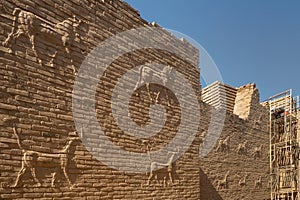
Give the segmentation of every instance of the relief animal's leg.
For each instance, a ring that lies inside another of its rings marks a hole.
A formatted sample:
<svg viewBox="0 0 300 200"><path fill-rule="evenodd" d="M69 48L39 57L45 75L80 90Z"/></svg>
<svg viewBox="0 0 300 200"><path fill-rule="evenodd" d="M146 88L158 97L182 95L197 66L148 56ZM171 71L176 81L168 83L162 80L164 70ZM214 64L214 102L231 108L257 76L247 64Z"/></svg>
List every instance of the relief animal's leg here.
<svg viewBox="0 0 300 200"><path fill-rule="evenodd" d="M11 45L11 40L15 39L14 38L14 34L15 33L11 32L6 39L2 44L4 47L9 47L10 43Z"/></svg>
<svg viewBox="0 0 300 200"><path fill-rule="evenodd" d="M141 86L140 81L138 81L135 86L134 91L139 88L140 84Z"/></svg>
<svg viewBox="0 0 300 200"><path fill-rule="evenodd" d="M160 183L158 179L158 174L156 174L155 177L156 183L159 184Z"/></svg>
<svg viewBox="0 0 300 200"><path fill-rule="evenodd" d="M68 58L70 61L72 68L74 74L76 74L76 70L73 59L72 58L70 50L70 46L66 44L68 43L66 42L67 41L63 42L63 44L65 48L65 50L67 54Z"/></svg>
<svg viewBox="0 0 300 200"><path fill-rule="evenodd" d="M55 172L52 174L51 187L55 187L57 180L57 172Z"/></svg>
<svg viewBox="0 0 300 200"><path fill-rule="evenodd" d="M163 181L163 187L166 187L166 176L164 176Z"/></svg>
<svg viewBox="0 0 300 200"><path fill-rule="evenodd" d="M225 152L225 150L224 143L222 143L220 148L221 150L221 152Z"/></svg>
<svg viewBox="0 0 300 200"><path fill-rule="evenodd" d="M168 92L166 88L164 88L164 92L166 97L168 107L169 106L171 105L169 97Z"/></svg>
<svg viewBox="0 0 300 200"><path fill-rule="evenodd" d="M169 179L171 183L172 184L173 184L173 180L172 173L170 170L168 173Z"/></svg>
<svg viewBox="0 0 300 200"><path fill-rule="evenodd" d="M164 92L167 103L168 107L169 106L171 105L170 102L170 101L166 87L165 89L164 87L163 92ZM155 103L158 103L158 100L160 96L161 93L160 90L156 96ZM164 85L165 87L165 82Z"/></svg>
<svg viewBox="0 0 300 200"><path fill-rule="evenodd" d="M67 165L66 164L63 168L63 171L64 175L68 182L71 187L72 185L72 184L69 177L67 169Z"/></svg>
<svg viewBox="0 0 300 200"><path fill-rule="evenodd" d="M151 96L150 89L150 83L146 83L146 87L148 95L149 98L152 103L153 101L153 100Z"/></svg>
<svg viewBox="0 0 300 200"><path fill-rule="evenodd" d="M148 178L147 185L150 185L150 183L153 177L154 176L152 172L150 172L150 174Z"/></svg>
<svg viewBox="0 0 300 200"><path fill-rule="evenodd" d="M21 31L18 29L15 33L15 29L13 27L12 31L11 31L6 39L2 44L4 47L9 47L9 45L10 45L12 40L15 40L17 33Z"/></svg>
<svg viewBox="0 0 300 200"><path fill-rule="evenodd" d="M30 41L31 41L32 49L36 58L37 62L41 65L42 65L42 61L39 57L35 48L35 35L33 34L31 35L29 35Z"/></svg>
<svg viewBox="0 0 300 200"><path fill-rule="evenodd" d="M41 186L42 185L37 177L36 172L36 168L32 167L33 168L30 168L31 173L35 182L37 182L38 186Z"/></svg>
<svg viewBox="0 0 300 200"><path fill-rule="evenodd" d="M14 52L12 50L12 46L19 37L24 34L24 31L20 29L18 29L17 32L13 33L15 32L12 32L9 34L7 39L3 42L3 46L6 47L10 48L9 49L9 53L10 53Z"/></svg>
<svg viewBox="0 0 300 200"><path fill-rule="evenodd" d="M12 41L15 43L16 40L21 36L25 34L25 33L22 29L18 29L18 30L14 35L13 33Z"/></svg>
<svg viewBox="0 0 300 200"><path fill-rule="evenodd" d="M156 96L155 101L156 105L159 101L158 100L160 96L160 90Z"/></svg>
<svg viewBox="0 0 300 200"><path fill-rule="evenodd" d="M57 51L53 54L52 58L49 63L52 68L54 65L54 60L55 60L57 56L58 50L55 50Z"/></svg>
<svg viewBox="0 0 300 200"><path fill-rule="evenodd" d="M218 152L221 148L221 143L223 142L219 141L219 143L217 147L216 152Z"/></svg>
<svg viewBox="0 0 300 200"><path fill-rule="evenodd" d="M66 49L68 50L68 54L71 64L74 74L76 74L76 70L72 56L71 56L69 48L67 47Z"/></svg>
<svg viewBox="0 0 300 200"><path fill-rule="evenodd" d="M145 83L143 77L143 73L141 72L139 72L139 78L135 86L134 91L136 90ZM142 70L141 68L140 71Z"/></svg>
<svg viewBox="0 0 300 200"><path fill-rule="evenodd" d="M12 187L18 187L20 184L20 182L22 178L26 172L28 168L24 166L23 162L22 165L22 167L18 173L15 183Z"/></svg>

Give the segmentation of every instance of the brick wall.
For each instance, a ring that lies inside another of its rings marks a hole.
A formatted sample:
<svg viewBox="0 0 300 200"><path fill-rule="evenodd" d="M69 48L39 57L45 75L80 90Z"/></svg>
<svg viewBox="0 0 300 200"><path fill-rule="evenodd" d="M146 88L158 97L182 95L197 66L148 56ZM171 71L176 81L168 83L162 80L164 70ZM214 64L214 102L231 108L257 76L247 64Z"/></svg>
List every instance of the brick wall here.
<svg viewBox="0 0 300 200"><path fill-rule="evenodd" d="M159 177L157 183L154 179L148 184L149 173L129 173L116 170L105 165L90 154L82 143L75 131L74 120L72 116L72 93L74 81L79 67L86 55L100 42L122 31L137 27L152 26L140 17L138 12L122 1L51 1L41 0L37 1L15 0L1 1L0 8L0 42L0 89L1 93L0 102L0 146L1 156L0 160L1 176L0 199L199 199L200 192L199 183L199 175L198 152L199 141L195 140L186 153L173 164L172 169L173 184L166 173ZM114 144L126 150L147 153L147 147L142 140L122 133L113 121L110 105L112 86L125 72L133 67L152 61L173 66L187 78L200 98L199 70L188 62L167 52L153 49L144 49L121 56L110 65L105 76L99 84L96 95L97 103L97 117L106 134ZM175 132L178 122L178 105L175 100L175 105L167 109L167 115L169 122L161 133L150 139L152 150L158 149L170 141ZM142 124L149 120L148 108L153 102L149 99L145 87L140 90L140 94L132 99L132 112L135 119ZM194 60L198 62L198 51L186 43L174 38L171 44L193 55ZM62 39L66 30L70 31L70 23L73 19L84 22L66 37ZM162 87L152 85L151 95L155 96L159 91L164 92ZM69 163L64 163L64 158L56 155L67 155ZM62 42L63 39L71 46L67 50ZM58 154L66 148L68 153ZM67 166L66 173L62 170ZM30 19L35 22L30 25ZM25 22L25 28L20 25ZM34 32L35 38L31 37ZM35 27L29 30L31 26Z"/></svg>
<svg viewBox="0 0 300 200"><path fill-rule="evenodd" d="M259 104L259 94L254 85L246 86L247 91L240 95L237 108L241 111L240 117L227 113L223 132L219 141L223 141L229 136L228 147L219 148L219 143L207 157L201 160L199 169L198 152L200 133L185 154L172 165L172 184L167 169L148 184L149 173L131 173L115 170L95 158L86 148L76 133L72 111L72 94L74 82L80 65L91 50L102 41L120 32L134 28L153 26L141 18L138 12L122 1L83 1L75 0L63 2L41 0L37 1L13 0L2 0L0 6L0 78L0 152L0 183L0 198L7 199L157 199L268 199L268 193L268 114ZM147 153L147 148L151 143L151 150L158 150L168 143L176 133L180 120L180 105L170 90L164 96L165 88L152 84L150 95L155 98L161 92L160 103L166 108L167 122L164 129L158 134L146 141L123 133L114 121L110 104L113 87L124 73L136 66L151 62L155 62L173 66L187 79L200 99L200 73L197 69L198 51L188 43L172 38L169 44L192 56L194 64L166 51L151 49L144 49L128 53L115 60L109 67L104 76L99 82L96 95L97 103L96 107L98 120L106 135L114 144L128 151ZM153 103L144 85L131 99L130 114L138 124L145 124L149 123L149 108ZM207 129L212 108L201 102L201 133ZM79 20L83 22L76 28L76 32L71 31L65 39L68 49L58 40L70 27L70 23L61 23L68 18L72 21ZM35 38L29 38L32 34L25 28L19 30L22 23L28 23L28 17L35 20L33 33L38 33ZM68 155L68 164L62 163L63 158L56 155ZM220 182L225 176L228 172L228 180L225 186ZM239 145L248 140L245 150ZM169 106L167 96L172 99L173 104ZM248 175L244 184L239 180ZM67 165L66 177L62 168ZM69 149L67 153L61 153L65 148ZM120 48L126 48L126 45L120 44ZM125 164L127 160L119 160ZM257 179L262 178L260 184Z"/></svg>
<svg viewBox="0 0 300 200"><path fill-rule="evenodd" d="M268 119L268 111L259 104L259 94L257 89L253 84L242 86L238 91L237 97L241 100L235 104L235 110L240 110L243 115L244 120L238 116L231 113L227 112L223 130L219 140L213 151L206 157L200 161L201 172L202 174L200 183L201 185L201 199L252 199L269 199L270 195L269 182L269 142ZM208 105L203 105L205 110L203 119L207 119L211 109ZM224 180L227 173L227 181ZM242 146L246 142L245 147ZM261 182L259 180L261 176Z"/></svg>

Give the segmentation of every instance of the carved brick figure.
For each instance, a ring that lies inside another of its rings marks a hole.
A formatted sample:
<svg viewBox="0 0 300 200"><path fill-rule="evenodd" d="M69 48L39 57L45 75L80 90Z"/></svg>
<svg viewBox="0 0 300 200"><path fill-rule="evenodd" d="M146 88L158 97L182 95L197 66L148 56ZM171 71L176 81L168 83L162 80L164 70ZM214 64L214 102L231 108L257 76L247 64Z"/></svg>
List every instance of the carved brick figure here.
<svg viewBox="0 0 300 200"><path fill-rule="evenodd" d="M71 146L74 142L78 140L78 138L69 139L66 145L60 152L56 153L43 153L35 151L27 150L23 148L18 135L16 128L14 128L14 133L17 139L18 144L23 153L22 163L22 167L18 173L15 183L12 187L19 187L22 179L26 172L30 172L35 182L37 182L40 187L41 183L36 174L36 167L42 167L53 168L57 170L53 173L52 180L52 187L54 187L57 180L57 175L62 173L72 188L72 185L67 169L70 159L72 159L70 151Z"/></svg>
<svg viewBox="0 0 300 200"><path fill-rule="evenodd" d="M218 190L222 188L227 189L228 189L228 180L227 180L229 175L229 171L228 171L225 176L224 179L220 180L217 181L217 188Z"/></svg>
<svg viewBox="0 0 300 200"><path fill-rule="evenodd" d="M262 155L262 145L263 147L262 143L259 147L255 147L253 152L253 156L256 160L256 158L260 158Z"/></svg>
<svg viewBox="0 0 300 200"><path fill-rule="evenodd" d="M236 152L238 153L236 154L246 154L247 152L246 145L248 141L247 140L243 142L244 143L239 144Z"/></svg>
<svg viewBox="0 0 300 200"><path fill-rule="evenodd" d="M178 153L176 152L169 152L170 156L168 162L166 163L161 163L153 161L150 154L149 147L148 148L148 156L151 164L150 165L150 176L149 174L147 185L150 185L151 180L154 178L157 183L159 183L159 177L163 179L163 185L166 186L167 182L167 177L172 185L173 183L173 175L172 177L173 169L173 162L174 156Z"/></svg>
<svg viewBox="0 0 300 200"><path fill-rule="evenodd" d="M218 146L216 150L217 151L219 151L229 153L229 144L230 136L228 136L223 140L219 140Z"/></svg>
<svg viewBox="0 0 300 200"><path fill-rule="evenodd" d="M71 63L73 69L75 74L75 68L72 57L70 53L70 47L75 38L79 36L76 29L83 23L81 20L77 20L75 16L74 16L54 25L51 25L42 18L37 16L31 12L25 11L19 8L15 8L13 12L14 19L13 23L13 27L11 32L3 43L3 46L10 48L10 52L12 52L12 46L20 36L24 35L29 38L32 46L32 49L39 64L44 64L40 58L36 50L36 37L39 37L45 40L49 41L57 46L63 46ZM57 51L52 57L52 61L56 58Z"/></svg>
<svg viewBox="0 0 300 200"><path fill-rule="evenodd" d="M167 65L168 66L164 66L163 70L161 72L151 68L147 66L141 66L139 70L139 79L135 87L135 90L144 84L146 84L146 86L148 94L150 101L153 101L153 98L151 97L150 90L150 85L148 81L152 79L154 76L160 78L163 84L165 87L168 82L173 80L173 74L174 72L172 67ZM168 105L170 105L166 89L165 90L165 97L166 95ZM155 101L157 104L160 93L161 92L159 92L156 97Z"/></svg>
<svg viewBox="0 0 300 200"><path fill-rule="evenodd" d="M239 186L242 187L246 186L247 181L246 180L249 175L247 173L243 178L239 180Z"/></svg>
<svg viewBox="0 0 300 200"><path fill-rule="evenodd" d="M262 186L262 177L261 176L256 180L255 181L255 187L256 189L260 189Z"/></svg>

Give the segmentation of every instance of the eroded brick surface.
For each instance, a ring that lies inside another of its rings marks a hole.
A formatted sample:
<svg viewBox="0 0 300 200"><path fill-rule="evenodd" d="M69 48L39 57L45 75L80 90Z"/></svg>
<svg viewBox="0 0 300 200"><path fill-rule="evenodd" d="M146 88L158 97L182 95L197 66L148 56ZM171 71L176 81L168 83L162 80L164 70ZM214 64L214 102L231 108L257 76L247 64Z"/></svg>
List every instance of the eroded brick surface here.
<svg viewBox="0 0 300 200"><path fill-rule="evenodd" d="M117 171L99 161L89 153L76 134L72 112L72 92L76 74L84 58L96 45L119 32L143 26L151 26L139 16L138 12L130 7L127 3L120 1L42 1L9 0L1 1L0 8L1 41L0 50L0 112L1 116L0 139L1 156L0 161L1 175L0 180L1 184L0 193L2 199L199 199L200 194L198 153L199 139L195 140L187 152L171 166L172 182L166 169L158 178L158 182L154 179L148 184L149 173L136 174ZM148 148L143 141L123 133L117 126L112 117L110 104L112 91L118 79L131 68L151 61L173 66L186 77L194 89L196 94L200 97L199 70L188 62L175 55L165 51L150 49L144 49L131 52L116 59L109 67L105 75L99 82L96 95L97 104L96 109L98 120L104 131L111 141L125 150L146 153ZM171 107L166 104L166 96L162 95L160 100L167 108L168 122L160 134L150 139L152 150L161 148L171 140L175 133L179 122L179 106L175 98ZM133 97L130 110L136 122L142 124L149 120L149 106L154 103L148 96L146 88L142 86L138 95ZM170 43L193 56L194 60L198 62L198 52L193 46L174 38ZM165 91L162 87L153 85L150 94L154 96ZM127 160L118 160L125 164Z"/></svg>
<svg viewBox="0 0 300 200"><path fill-rule="evenodd" d="M211 107L199 101L201 110L200 128L190 148L171 166L158 175L158 180L149 180L150 172L140 174L117 171L94 158L74 132L75 128L72 112L72 91L77 72L84 59L95 46L106 39L126 30L139 27L154 26L141 18L138 12L124 2L115 0L109 1L45 1L7 0L0 3L0 42L0 125L0 173L0 198L5 199L155 199L263 199L269 198L268 177L268 113L259 103L259 93L253 84L247 85L238 89L234 110L234 114L227 112L224 128L220 138L212 152L206 157L199 161L199 145L209 126ZM172 37L170 45L191 56L196 65L166 51L151 49L143 49L128 53L118 58L108 67L104 77L99 80L96 95L96 109L98 121L106 135L113 143L127 151L146 153L151 143L151 150L160 149L173 138L180 123L180 106L174 94L157 85L151 85L151 99L144 85L131 97L130 114L136 123L141 125L149 122L149 106L155 104L155 97L159 96L158 102L166 108L167 120L164 128L156 135L145 141L124 133L117 125L112 115L111 98L114 86L122 75L135 66L151 62L155 62L172 66L186 78L192 86L195 94L201 100L200 72L196 66L198 61L198 50L185 42ZM137 80L127 80L134 85ZM126 44L120 44L120 48L126 48ZM69 162L65 165L66 154ZM126 165L126 160L118 160ZM171 171L172 181L168 175ZM36 169L35 175L31 169ZM83 116L82 120L89 120ZM161 41L165 38L156 38ZM67 167L67 172L62 171Z"/></svg>

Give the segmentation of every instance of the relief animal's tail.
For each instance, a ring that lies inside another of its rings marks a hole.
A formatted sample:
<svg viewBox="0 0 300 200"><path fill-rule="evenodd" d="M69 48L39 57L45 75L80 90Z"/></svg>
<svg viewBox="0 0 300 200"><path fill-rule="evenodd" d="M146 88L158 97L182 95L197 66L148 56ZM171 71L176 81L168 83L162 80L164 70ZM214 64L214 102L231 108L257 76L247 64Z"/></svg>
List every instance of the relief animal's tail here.
<svg viewBox="0 0 300 200"><path fill-rule="evenodd" d="M16 136L18 145L21 150L24 150L24 148L23 148L21 143L20 140L19 136L15 127L13 129L15 136Z"/></svg>
<svg viewBox="0 0 300 200"><path fill-rule="evenodd" d="M151 162L152 162L152 158L151 157L149 145L147 145L147 151L148 157L150 161Z"/></svg>
<svg viewBox="0 0 300 200"><path fill-rule="evenodd" d="M13 12L13 17L14 15L13 21L12 28L13 26L12 30L5 41L2 43L4 47L8 46L10 40L14 33L16 32L17 28L18 19L19 15L22 10L19 8L15 8ZM4 6L3 8L5 8Z"/></svg>
<svg viewBox="0 0 300 200"><path fill-rule="evenodd" d="M145 66L141 66L139 70L139 78L135 86L134 91L139 88L139 87L142 82L143 71Z"/></svg>
<svg viewBox="0 0 300 200"><path fill-rule="evenodd" d="M143 75L143 71L145 67L146 66L141 66L139 70L139 74L138 85L141 86L139 84L143 83L142 82ZM137 88L136 87L136 89L137 89Z"/></svg>
<svg viewBox="0 0 300 200"><path fill-rule="evenodd" d="M19 8L15 8L13 12L14 17L15 16L19 14L22 10Z"/></svg>
<svg viewBox="0 0 300 200"><path fill-rule="evenodd" d="M13 29L12 31L14 34L16 27L17 29L17 26L19 14L22 10L19 8L15 8L13 12L14 19L13 20L13 26L12 24Z"/></svg>
<svg viewBox="0 0 300 200"><path fill-rule="evenodd" d="M144 71L145 66L141 66L139 70L139 81L138 79L139 83L141 83L143 74L143 69Z"/></svg>

